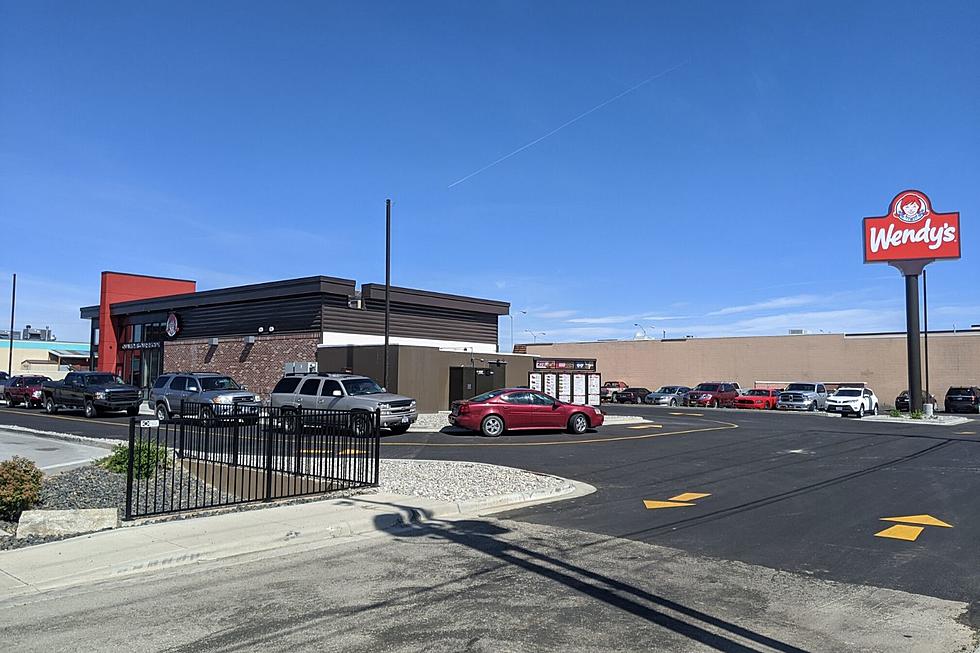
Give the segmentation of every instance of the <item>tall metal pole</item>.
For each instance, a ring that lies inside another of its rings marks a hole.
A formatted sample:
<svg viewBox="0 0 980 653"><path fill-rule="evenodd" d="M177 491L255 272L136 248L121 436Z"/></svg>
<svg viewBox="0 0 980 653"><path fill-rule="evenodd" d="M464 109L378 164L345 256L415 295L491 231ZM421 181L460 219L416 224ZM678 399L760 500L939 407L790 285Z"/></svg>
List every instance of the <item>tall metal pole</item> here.
<svg viewBox="0 0 980 653"><path fill-rule="evenodd" d="M7 375L12 377L12 362L14 342L15 307L16 297L16 284L17 276L15 272L13 275L12 291L11 310L9 340L8 365Z"/></svg>
<svg viewBox="0 0 980 653"><path fill-rule="evenodd" d="M383 386L387 389L389 378L389 355L390 333L390 287L391 283L390 274L391 240L391 200L386 198L386 260L385 297L384 345L384 359Z"/></svg>
<svg viewBox="0 0 980 653"><path fill-rule="evenodd" d="M924 352L924 379L926 398L930 398L929 372L928 325L928 315L927 284L926 271L924 268L922 272L923 314L924 322L923 326L924 332L923 336Z"/></svg>
<svg viewBox="0 0 980 653"><path fill-rule="evenodd" d="M908 385L910 404L910 411L922 411L921 363L920 350L920 337L918 281L918 275L905 275L906 291L907 332L908 370Z"/></svg>

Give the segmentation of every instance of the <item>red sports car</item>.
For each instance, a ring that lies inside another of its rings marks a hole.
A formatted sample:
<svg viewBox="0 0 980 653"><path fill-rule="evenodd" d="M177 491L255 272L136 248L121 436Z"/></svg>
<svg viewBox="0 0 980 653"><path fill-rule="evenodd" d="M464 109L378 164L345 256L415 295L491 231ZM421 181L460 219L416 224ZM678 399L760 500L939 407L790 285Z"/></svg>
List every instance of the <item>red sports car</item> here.
<svg viewBox="0 0 980 653"><path fill-rule="evenodd" d="M449 419L452 425L479 432L488 437L498 437L507 430L543 430L547 429L566 430L577 435L603 424L604 417L601 411L593 406L565 403L539 392L527 389L511 388L493 390L464 401L454 401Z"/></svg>
<svg viewBox="0 0 980 653"><path fill-rule="evenodd" d="M758 409L768 410L775 409L781 390L773 389L749 389L744 395L740 395L735 401L735 408Z"/></svg>

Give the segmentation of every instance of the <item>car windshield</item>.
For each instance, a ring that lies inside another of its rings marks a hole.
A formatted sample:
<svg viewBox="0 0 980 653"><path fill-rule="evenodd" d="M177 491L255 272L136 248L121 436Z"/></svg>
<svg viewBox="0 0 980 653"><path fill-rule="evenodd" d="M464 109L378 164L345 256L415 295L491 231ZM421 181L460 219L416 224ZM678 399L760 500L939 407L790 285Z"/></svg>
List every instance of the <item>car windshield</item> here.
<svg viewBox="0 0 980 653"><path fill-rule="evenodd" d="M242 388L230 377L202 377L198 379L201 385L203 391L232 390L238 390Z"/></svg>
<svg viewBox="0 0 980 653"><path fill-rule="evenodd" d="M666 386L658 389L656 393L665 394L672 394L676 392L676 387L670 386Z"/></svg>
<svg viewBox="0 0 980 653"><path fill-rule="evenodd" d="M506 392L506 389L497 389L499 390L494 390L480 394L469 399L470 402L479 403L485 402Z"/></svg>
<svg viewBox="0 0 980 653"><path fill-rule="evenodd" d="M750 389L746 394L750 396L769 396L769 391L762 389Z"/></svg>
<svg viewBox="0 0 980 653"><path fill-rule="evenodd" d="M384 390L376 382L368 378L346 380L342 382L348 394L352 396L384 393Z"/></svg>
<svg viewBox="0 0 980 653"><path fill-rule="evenodd" d="M858 397L862 396L862 390L854 388L849 388L847 389L839 389L835 394L835 396L842 397Z"/></svg>
<svg viewBox="0 0 980 653"><path fill-rule="evenodd" d="M702 383L697 386L694 390L699 391L706 391L711 392L718 391L719 387L719 384Z"/></svg>
<svg viewBox="0 0 980 653"><path fill-rule="evenodd" d="M116 376L109 374L91 374L80 378L88 385L101 385L120 384L124 384L123 380Z"/></svg>
<svg viewBox="0 0 980 653"><path fill-rule="evenodd" d="M815 392L815 384L797 383L791 383L786 387L786 391L809 392Z"/></svg>

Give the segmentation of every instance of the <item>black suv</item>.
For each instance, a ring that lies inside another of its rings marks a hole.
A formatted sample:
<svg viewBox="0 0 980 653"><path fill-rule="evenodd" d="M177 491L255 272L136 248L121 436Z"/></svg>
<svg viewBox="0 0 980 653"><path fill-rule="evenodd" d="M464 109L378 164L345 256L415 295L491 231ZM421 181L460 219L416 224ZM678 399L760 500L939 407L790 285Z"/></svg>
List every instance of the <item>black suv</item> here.
<svg viewBox="0 0 980 653"><path fill-rule="evenodd" d="M614 400L618 403L631 403L638 404L642 403L644 399L650 392L647 388L639 387L629 387L614 394Z"/></svg>
<svg viewBox="0 0 980 653"><path fill-rule="evenodd" d="M958 386L949 388L945 397L944 408L946 413L967 412L980 413L980 388L973 386Z"/></svg>

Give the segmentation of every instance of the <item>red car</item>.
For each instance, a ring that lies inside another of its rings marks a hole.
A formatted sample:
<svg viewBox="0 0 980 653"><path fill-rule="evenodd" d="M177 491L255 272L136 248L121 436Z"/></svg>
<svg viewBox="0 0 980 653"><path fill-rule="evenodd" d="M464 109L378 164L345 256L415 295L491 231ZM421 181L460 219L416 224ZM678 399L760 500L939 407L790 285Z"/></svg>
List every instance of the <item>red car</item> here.
<svg viewBox="0 0 980 653"><path fill-rule="evenodd" d="M13 407L22 403L29 407L40 407L43 403L43 396L41 388L43 383L52 380L47 377L35 375L31 376L24 375L12 377L4 384L4 398L9 406Z"/></svg>
<svg viewBox="0 0 980 653"><path fill-rule="evenodd" d="M683 399L683 405L693 407L731 407L739 396L738 391L738 384L734 382L710 382L699 384L685 395Z"/></svg>
<svg viewBox="0 0 980 653"><path fill-rule="evenodd" d="M735 408L771 410L775 408L781 390L773 389L750 389L743 395L741 395L735 399Z"/></svg>
<svg viewBox="0 0 980 653"><path fill-rule="evenodd" d="M507 430L543 430L548 429L565 430L577 434L584 433L587 429L602 426L604 419L602 412L593 406L565 403L539 392L526 389L512 388L493 390L464 401L454 401L449 419L451 425L479 432L488 437L498 437Z"/></svg>

